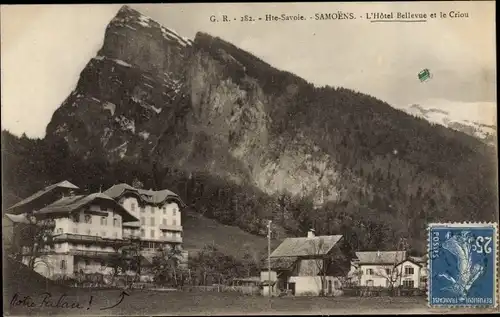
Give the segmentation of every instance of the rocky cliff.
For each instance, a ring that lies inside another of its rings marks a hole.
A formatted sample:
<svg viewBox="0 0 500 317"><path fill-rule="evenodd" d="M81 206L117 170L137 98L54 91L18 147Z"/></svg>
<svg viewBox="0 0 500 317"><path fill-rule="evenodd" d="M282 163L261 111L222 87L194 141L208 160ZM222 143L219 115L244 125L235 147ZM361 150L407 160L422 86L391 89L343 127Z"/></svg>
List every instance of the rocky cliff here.
<svg viewBox="0 0 500 317"><path fill-rule="evenodd" d="M128 7L123 7L107 28L103 47L82 72L77 87L55 113L47 129L48 138L59 136L67 140L71 149L85 157L104 154L110 161L123 160L138 161L151 159L161 164L174 164L185 169L204 170L219 174L236 182L250 182L268 193L288 191L294 194L313 194L317 202L336 198L341 189L333 185L339 176L336 172L334 160L303 135L297 135L292 138L272 135L272 107L279 107L296 94L296 85L291 84L278 96L266 93L258 79L249 75L245 66L224 49L231 44L199 32L194 41L184 38ZM257 63L261 67L272 67L254 57L246 63ZM354 177L349 182L357 182Z"/></svg>
<svg viewBox="0 0 500 317"><path fill-rule="evenodd" d="M485 219L496 213L496 178L492 177L495 163L494 150L471 137L408 115L371 96L341 88L315 87L295 75L275 69L269 64L223 40L200 32L192 42L135 11L125 5L107 27L103 46L82 72L77 87L54 114L47 128L47 139L65 139L72 152L85 158L100 157L108 161L175 168L190 172L202 172L217 176L232 184L251 186L270 196L285 192L294 197L309 197L317 207L329 202L339 204L324 215L334 215L335 219L324 216L322 222L331 219L331 223L353 218L352 213L359 213L359 220L368 217L360 210L374 210L387 216L385 223L397 222L402 231L414 231L423 238L425 234L424 223L433 219Z"/></svg>

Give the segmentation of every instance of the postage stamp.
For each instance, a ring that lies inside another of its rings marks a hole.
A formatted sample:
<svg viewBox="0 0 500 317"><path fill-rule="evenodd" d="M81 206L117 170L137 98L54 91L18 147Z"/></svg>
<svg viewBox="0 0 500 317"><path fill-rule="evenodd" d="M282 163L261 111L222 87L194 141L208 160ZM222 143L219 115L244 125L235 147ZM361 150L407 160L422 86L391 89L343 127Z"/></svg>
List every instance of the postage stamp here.
<svg viewBox="0 0 500 317"><path fill-rule="evenodd" d="M497 307L497 258L498 228L496 223L439 223L429 224L428 265L428 303L430 307L479 307L490 308Z"/></svg>

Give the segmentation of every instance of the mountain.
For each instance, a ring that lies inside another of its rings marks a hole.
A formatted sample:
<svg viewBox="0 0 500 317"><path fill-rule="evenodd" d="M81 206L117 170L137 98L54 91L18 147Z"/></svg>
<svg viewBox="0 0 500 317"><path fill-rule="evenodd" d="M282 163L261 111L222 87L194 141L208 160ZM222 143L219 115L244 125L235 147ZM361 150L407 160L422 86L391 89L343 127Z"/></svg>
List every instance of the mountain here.
<svg viewBox="0 0 500 317"><path fill-rule="evenodd" d="M430 122L442 125L478 138L491 145L496 145L497 132L496 123L496 103L467 103L443 101L436 100L425 106L417 104L414 104L403 110L410 114L426 119Z"/></svg>
<svg viewBox="0 0 500 317"><path fill-rule="evenodd" d="M472 137L409 115L369 95L338 87L316 87L296 75L276 69L261 59L219 38L200 32L191 41L125 5L108 25L102 47L81 72L77 86L53 115L44 140L30 142L8 136L11 152L15 152L7 181L20 189L13 194L18 195L34 183L18 181L30 176L25 171L39 170L38 177L61 178L96 189L117 182L129 182L138 177L148 187L169 188L180 194L193 210L226 225L235 225L253 234L265 235L267 219L273 219L276 228L289 235L302 235L312 226L321 234L344 234L354 247L368 249L393 248L401 237L407 237L414 248L424 251L426 247L426 222L437 221L491 220L497 212L496 158L494 149Z"/></svg>

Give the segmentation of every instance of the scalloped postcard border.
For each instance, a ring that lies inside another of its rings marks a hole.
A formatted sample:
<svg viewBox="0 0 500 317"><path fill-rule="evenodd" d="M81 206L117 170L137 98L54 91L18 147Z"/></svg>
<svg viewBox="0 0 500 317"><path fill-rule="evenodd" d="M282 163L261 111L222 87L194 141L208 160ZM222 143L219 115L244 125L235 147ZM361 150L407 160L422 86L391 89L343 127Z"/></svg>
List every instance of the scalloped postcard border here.
<svg viewBox="0 0 500 317"><path fill-rule="evenodd" d="M498 252L498 243L499 239L498 224L494 222L444 222L442 223L429 223L427 226L427 270L428 278L426 283L427 307L434 309L472 309L476 308L481 309L498 309L499 293L499 282L498 277L499 273ZM429 255L431 243L430 236L430 231L433 226L449 226L450 228L471 227L494 227L494 244L495 248L494 261L496 267L493 272L495 281L493 298L494 300L494 304L489 306L481 305L476 305L458 306L453 304L442 306L435 306L431 305L429 288L430 270L430 255Z"/></svg>

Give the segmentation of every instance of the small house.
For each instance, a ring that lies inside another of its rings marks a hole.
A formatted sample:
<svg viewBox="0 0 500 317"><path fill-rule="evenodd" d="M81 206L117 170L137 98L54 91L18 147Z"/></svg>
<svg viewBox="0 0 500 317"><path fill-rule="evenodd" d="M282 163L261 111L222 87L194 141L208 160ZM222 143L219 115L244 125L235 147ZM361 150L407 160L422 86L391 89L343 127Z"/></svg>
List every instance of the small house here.
<svg viewBox="0 0 500 317"><path fill-rule="evenodd" d="M382 287L386 288L402 286L406 288L424 288L426 281L426 258L422 257L414 257L408 256L406 251L366 251L364 252L356 252L356 259L351 262L351 269L349 275L353 284L369 287Z"/></svg>
<svg viewBox="0 0 500 317"><path fill-rule="evenodd" d="M265 270L261 271L261 278L264 295L269 295L269 290L274 295L286 293L292 295L333 295L340 294L340 280L335 273L335 269L338 264L334 259L344 257L339 246L342 239L342 235L320 236L315 236L314 230L309 230L307 237L293 238L287 238L270 254L271 271Z"/></svg>

